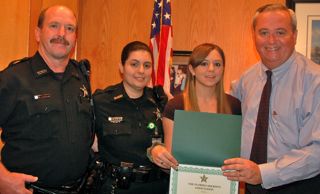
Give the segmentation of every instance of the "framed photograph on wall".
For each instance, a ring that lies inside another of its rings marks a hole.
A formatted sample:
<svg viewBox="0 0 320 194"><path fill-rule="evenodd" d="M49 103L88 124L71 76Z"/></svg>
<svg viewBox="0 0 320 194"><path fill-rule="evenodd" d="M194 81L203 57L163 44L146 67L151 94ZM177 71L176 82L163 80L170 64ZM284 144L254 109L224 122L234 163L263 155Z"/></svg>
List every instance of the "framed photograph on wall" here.
<svg viewBox="0 0 320 194"><path fill-rule="evenodd" d="M297 24L298 34L296 46L296 50L309 58L315 62L315 63L320 64L320 0L287 0L286 2L287 6L295 11L297 18Z"/></svg>
<svg viewBox="0 0 320 194"><path fill-rule="evenodd" d="M172 95L176 95L182 92L185 88L187 79L188 79L187 74L188 76L188 68L189 58L191 54L191 51L173 51L173 61L172 66L170 70L170 91Z"/></svg>

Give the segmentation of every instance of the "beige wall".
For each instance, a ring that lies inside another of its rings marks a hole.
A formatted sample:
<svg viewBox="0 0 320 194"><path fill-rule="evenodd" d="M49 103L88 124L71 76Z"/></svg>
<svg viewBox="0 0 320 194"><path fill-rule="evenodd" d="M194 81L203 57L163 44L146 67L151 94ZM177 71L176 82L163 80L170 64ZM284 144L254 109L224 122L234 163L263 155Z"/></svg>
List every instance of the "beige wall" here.
<svg viewBox="0 0 320 194"><path fill-rule="evenodd" d="M0 7L2 8L0 20L1 25L0 36L0 70L7 66L7 65L11 60L23 57L28 53L28 43L29 21L29 0L13 0L15 1L7 0L2 0L0 3Z"/></svg>
<svg viewBox="0 0 320 194"><path fill-rule="evenodd" d="M284 0L198 0L172 0L173 35L173 46L174 50L191 50L197 45L204 42L211 42L219 44L225 50L227 64L225 76L226 90L229 90L231 81L239 78L239 75L259 59L255 51L251 35L251 19L256 9L260 6L267 3L278 2L285 3ZM92 64L92 80L93 88L103 88L108 85L121 81L118 71L118 64L120 60L120 55L122 47L130 41L136 40L140 40L148 43L149 39L151 18L153 6L153 0L110 0L106 1L100 0L80 0L79 8L81 19L80 33L78 49L80 58L88 58Z"/></svg>

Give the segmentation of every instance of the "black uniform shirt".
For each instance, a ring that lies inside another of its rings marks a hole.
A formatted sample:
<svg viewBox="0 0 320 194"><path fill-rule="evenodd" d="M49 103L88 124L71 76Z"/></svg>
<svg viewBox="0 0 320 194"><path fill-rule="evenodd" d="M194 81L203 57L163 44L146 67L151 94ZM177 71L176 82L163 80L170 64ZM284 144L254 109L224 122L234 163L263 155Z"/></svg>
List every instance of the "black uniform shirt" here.
<svg viewBox="0 0 320 194"><path fill-rule="evenodd" d="M52 186L65 184L76 180L84 174L88 164L91 139L92 131L91 133L90 105L88 97L85 93L88 87L75 61L69 61L62 79L58 79L53 72L52 72L37 52L32 58L26 59L11 65L0 73L0 105L1 109L0 118L0 125L3 129L2 135L2 139L5 143L2 152L2 163L11 171L24 173L34 175L39 177L39 181L46 185Z"/></svg>
<svg viewBox="0 0 320 194"><path fill-rule="evenodd" d="M151 165L151 163L146 156L146 150L152 143L152 138L155 132L155 129L150 129L147 127L149 123L154 123L157 127L158 131L162 136L161 113L153 96L152 89L148 88L145 88L143 96L137 99L130 99L125 91L122 83L109 87L104 90L99 90L95 92L94 99L96 118L96 125L99 147L99 151L103 160L119 166L120 161L134 163L136 167L138 165Z"/></svg>

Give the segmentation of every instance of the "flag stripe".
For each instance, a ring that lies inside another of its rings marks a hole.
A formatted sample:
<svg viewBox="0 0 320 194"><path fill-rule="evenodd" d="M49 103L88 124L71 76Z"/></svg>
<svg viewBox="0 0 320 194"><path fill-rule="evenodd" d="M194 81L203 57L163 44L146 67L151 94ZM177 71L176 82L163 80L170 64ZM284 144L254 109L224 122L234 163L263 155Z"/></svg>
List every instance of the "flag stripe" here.
<svg viewBox="0 0 320 194"><path fill-rule="evenodd" d="M156 0L154 4L153 15L151 25L150 48L152 49L154 61L153 66L153 73L152 77L153 81L153 85L159 85L163 86L166 93L170 95L170 74L169 70L172 62L172 35L171 12L171 4L170 0ZM159 23L161 18L161 24Z"/></svg>
<svg viewBox="0 0 320 194"><path fill-rule="evenodd" d="M167 57L166 52L167 54L168 44L169 32L171 28L170 26L162 26L161 29L161 36L159 53L159 57L157 73L157 78L156 85L162 85L163 87L164 81L165 67L167 63Z"/></svg>

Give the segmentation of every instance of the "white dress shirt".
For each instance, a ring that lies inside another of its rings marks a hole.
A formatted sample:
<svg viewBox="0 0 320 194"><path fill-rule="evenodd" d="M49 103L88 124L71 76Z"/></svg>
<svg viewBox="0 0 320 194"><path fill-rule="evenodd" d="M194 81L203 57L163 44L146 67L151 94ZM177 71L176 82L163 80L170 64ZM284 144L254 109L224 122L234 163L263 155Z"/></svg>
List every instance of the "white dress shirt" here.
<svg viewBox="0 0 320 194"><path fill-rule="evenodd" d="M320 173L320 67L299 53L294 51L290 58L283 64L277 68L272 70L272 91L270 101L269 123L268 134L268 144L267 163L259 165L263 182L262 186L266 189L309 178L313 177ZM265 72L267 69L260 61L246 72L234 86L231 94L241 100L243 121L242 128L242 134L241 157L249 159L254 135L258 110L262 92L267 77Z"/></svg>

